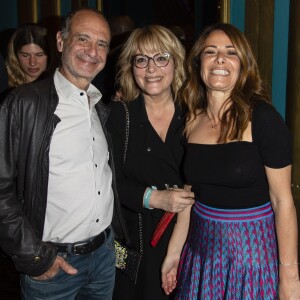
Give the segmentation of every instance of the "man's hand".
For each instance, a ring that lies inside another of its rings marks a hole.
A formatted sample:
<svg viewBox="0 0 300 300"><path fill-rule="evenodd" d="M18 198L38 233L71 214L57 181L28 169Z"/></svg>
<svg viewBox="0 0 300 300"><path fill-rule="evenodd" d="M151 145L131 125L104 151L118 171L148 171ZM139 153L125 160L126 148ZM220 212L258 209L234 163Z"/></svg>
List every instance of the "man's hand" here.
<svg viewBox="0 0 300 300"><path fill-rule="evenodd" d="M61 256L57 256L53 264L48 271L47 271L41 275L33 278L37 280L46 280L50 279L56 275L59 271L59 269L61 269L66 273L70 275L73 275L77 273L78 271L65 261Z"/></svg>

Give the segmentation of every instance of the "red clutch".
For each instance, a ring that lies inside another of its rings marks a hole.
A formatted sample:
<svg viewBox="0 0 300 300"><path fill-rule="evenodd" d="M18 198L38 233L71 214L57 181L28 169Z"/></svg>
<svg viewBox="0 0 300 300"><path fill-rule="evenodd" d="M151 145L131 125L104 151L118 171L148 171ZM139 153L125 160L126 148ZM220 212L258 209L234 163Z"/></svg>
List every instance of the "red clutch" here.
<svg viewBox="0 0 300 300"><path fill-rule="evenodd" d="M166 229L173 217L174 217L175 213L167 212L165 212L163 216L157 226L152 236L150 244L154 247L156 246L162 235Z"/></svg>

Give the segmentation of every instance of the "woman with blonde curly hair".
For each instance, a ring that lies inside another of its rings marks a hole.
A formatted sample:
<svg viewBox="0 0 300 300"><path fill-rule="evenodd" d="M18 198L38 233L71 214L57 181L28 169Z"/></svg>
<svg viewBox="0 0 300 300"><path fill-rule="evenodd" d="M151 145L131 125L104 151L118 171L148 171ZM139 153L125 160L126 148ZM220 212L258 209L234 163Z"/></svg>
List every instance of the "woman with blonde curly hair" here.
<svg viewBox="0 0 300 300"><path fill-rule="evenodd" d="M53 71L56 67L57 57L55 53L56 50L55 45L48 34L47 29L36 24L25 24L16 29L12 36L8 45L8 52L6 62L8 77L8 83L9 87L17 87L23 84L34 81L42 75L45 75Z"/></svg>
<svg viewBox="0 0 300 300"><path fill-rule="evenodd" d="M126 162L123 162L126 136L125 130L126 122L124 107L120 101L112 102L112 109L109 121L110 132L113 141L118 193L127 225L132 247L136 250L144 250L136 284L131 281L117 269L114 299L149 300L157 300L168 299L161 288L160 273L160 268L176 218L172 222L168 227L155 248L150 245L151 237L157 225L165 212L177 213L193 203L193 192L186 192L183 188L180 166L183 155L183 133L185 122L185 109L178 95L185 79L185 52L184 48L176 36L167 28L157 25L151 25L133 31L126 42L119 57L117 78L119 85L118 89L123 101L127 104L129 113L129 138L127 147Z"/></svg>

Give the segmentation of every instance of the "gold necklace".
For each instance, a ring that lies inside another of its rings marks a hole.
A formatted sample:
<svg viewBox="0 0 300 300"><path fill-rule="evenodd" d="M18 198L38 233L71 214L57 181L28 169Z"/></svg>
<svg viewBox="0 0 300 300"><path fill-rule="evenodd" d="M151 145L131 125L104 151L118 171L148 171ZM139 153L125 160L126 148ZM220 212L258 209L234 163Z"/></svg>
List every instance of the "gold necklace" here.
<svg viewBox="0 0 300 300"><path fill-rule="evenodd" d="M213 129L217 129L219 125L219 123L215 123L213 119L214 118L209 117L209 115L206 111L206 115L209 120L211 124L210 128L211 127Z"/></svg>

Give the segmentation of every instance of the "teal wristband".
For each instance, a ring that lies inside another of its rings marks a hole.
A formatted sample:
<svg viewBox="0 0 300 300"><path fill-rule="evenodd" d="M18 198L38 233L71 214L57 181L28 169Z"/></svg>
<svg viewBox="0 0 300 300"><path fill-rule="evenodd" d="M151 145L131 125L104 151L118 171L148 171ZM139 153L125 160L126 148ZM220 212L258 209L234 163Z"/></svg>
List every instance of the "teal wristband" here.
<svg viewBox="0 0 300 300"><path fill-rule="evenodd" d="M149 208L149 203L152 192L153 192L153 188L148 187L144 195L143 202L144 209L145 208L150 209L152 208Z"/></svg>

